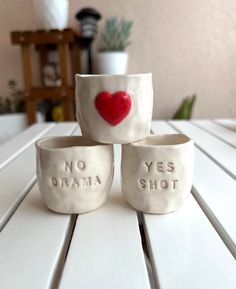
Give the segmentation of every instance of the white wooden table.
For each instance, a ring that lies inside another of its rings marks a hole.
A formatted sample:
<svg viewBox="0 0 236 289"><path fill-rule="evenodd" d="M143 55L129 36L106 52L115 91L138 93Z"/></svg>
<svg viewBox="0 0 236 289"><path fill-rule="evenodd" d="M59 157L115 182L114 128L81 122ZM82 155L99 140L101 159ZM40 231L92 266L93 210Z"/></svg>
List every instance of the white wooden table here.
<svg viewBox="0 0 236 289"><path fill-rule="evenodd" d="M109 200L105 206L98 210L87 214L70 216L57 214L46 209L40 197L36 182L34 141L42 136L81 134L75 123L47 124L39 124L33 126L0 147L0 289L145 289L151 288L174 289L236 289L236 124L236 120L182 121L153 121L152 131L156 133L184 132L196 141L196 157L194 183L191 196L181 210L167 215L148 215L135 212L123 199L120 187L120 146L115 146L116 167L114 180Z"/></svg>

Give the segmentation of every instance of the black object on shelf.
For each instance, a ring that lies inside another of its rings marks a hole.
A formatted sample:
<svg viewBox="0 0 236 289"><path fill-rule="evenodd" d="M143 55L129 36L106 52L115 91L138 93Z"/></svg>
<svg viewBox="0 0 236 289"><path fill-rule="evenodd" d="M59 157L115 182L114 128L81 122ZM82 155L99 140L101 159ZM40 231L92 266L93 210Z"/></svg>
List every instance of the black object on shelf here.
<svg viewBox="0 0 236 289"><path fill-rule="evenodd" d="M76 18L80 23L80 33L82 37L94 38L97 32L97 20L98 22L101 18L101 14L92 8L85 8L81 10L76 14Z"/></svg>
<svg viewBox="0 0 236 289"><path fill-rule="evenodd" d="M81 42L84 43L84 47L86 47L87 51L88 72L90 74L91 74L93 70L92 63L92 43L97 33L97 23L101 18L101 16L99 12L92 8L85 8L81 10L76 14L76 18L80 23L80 34Z"/></svg>

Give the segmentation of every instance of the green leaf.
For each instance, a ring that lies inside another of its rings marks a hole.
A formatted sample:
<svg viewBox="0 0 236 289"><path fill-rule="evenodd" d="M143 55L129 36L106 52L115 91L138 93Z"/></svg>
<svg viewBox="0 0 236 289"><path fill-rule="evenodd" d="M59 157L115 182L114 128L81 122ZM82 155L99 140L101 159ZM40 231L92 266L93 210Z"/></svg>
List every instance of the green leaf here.
<svg viewBox="0 0 236 289"><path fill-rule="evenodd" d="M188 97L184 99L176 112L173 117L173 119L190 119L192 114L193 109L196 98L196 95L192 95L192 97Z"/></svg>
<svg viewBox="0 0 236 289"><path fill-rule="evenodd" d="M124 51L130 44L131 28L132 30L133 23L132 21L128 21L124 19L118 20L117 17L111 17L105 21L105 26L104 31L102 34L102 45L100 49L102 51Z"/></svg>

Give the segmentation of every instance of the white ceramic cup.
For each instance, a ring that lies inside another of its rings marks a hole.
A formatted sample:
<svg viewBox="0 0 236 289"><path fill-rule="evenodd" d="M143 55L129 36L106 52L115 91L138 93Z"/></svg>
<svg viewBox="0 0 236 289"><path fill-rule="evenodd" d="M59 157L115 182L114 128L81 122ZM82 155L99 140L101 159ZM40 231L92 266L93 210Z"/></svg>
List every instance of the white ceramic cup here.
<svg viewBox="0 0 236 289"><path fill-rule="evenodd" d="M170 134L168 135L150 135L144 140L122 146L122 163L121 167L122 179L122 188L125 198L132 207L143 212L157 214L168 213L176 210L181 207L190 192L192 184L194 159L194 142L188 137L181 134Z"/></svg>
<svg viewBox="0 0 236 289"><path fill-rule="evenodd" d="M153 101L152 74L147 72L147 74L127 75L76 75L76 109L77 119L80 125L84 137L103 143L128 143L143 139L147 136L150 130L151 121L152 117Z"/></svg>
<svg viewBox="0 0 236 289"><path fill-rule="evenodd" d="M40 192L45 203L48 208L57 212L70 214L73 213L82 213L94 210L103 205L106 201L109 193L113 178L113 146L109 145L99 144L93 141L87 140L80 136L68 136L64 137L50 137L42 139L36 142L37 154L37 177Z"/></svg>

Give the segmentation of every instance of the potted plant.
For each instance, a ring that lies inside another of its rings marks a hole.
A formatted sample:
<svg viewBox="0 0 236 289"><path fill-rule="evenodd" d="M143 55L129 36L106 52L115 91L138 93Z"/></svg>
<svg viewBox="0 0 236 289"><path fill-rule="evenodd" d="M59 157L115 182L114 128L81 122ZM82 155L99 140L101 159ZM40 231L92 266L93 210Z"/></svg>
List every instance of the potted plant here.
<svg viewBox="0 0 236 289"><path fill-rule="evenodd" d="M133 21L128 21L124 19L118 20L115 16L106 20L104 32L102 34L102 44L97 57L98 73L103 74L125 74L127 71L128 57L128 53L124 50L130 45L130 41L131 29L133 25Z"/></svg>

